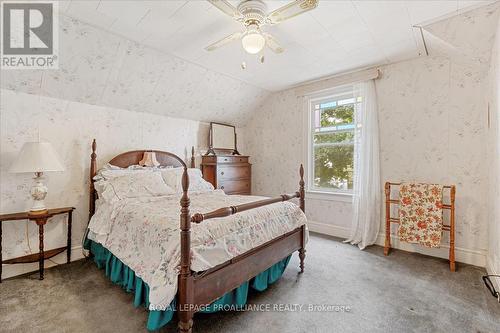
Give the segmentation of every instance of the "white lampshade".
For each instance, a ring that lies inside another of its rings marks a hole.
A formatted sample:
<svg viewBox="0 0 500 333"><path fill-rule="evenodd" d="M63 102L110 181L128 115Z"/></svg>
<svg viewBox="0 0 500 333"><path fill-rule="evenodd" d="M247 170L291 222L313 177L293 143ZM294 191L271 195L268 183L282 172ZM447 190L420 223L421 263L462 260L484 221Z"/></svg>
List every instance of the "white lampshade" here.
<svg viewBox="0 0 500 333"><path fill-rule="evenodd" d="M64 171L64 168L51 144L47 142L26 142L23 146L16 160L11 166L9 170L11 172L17 173L40 172L60 171Z"/></svg>

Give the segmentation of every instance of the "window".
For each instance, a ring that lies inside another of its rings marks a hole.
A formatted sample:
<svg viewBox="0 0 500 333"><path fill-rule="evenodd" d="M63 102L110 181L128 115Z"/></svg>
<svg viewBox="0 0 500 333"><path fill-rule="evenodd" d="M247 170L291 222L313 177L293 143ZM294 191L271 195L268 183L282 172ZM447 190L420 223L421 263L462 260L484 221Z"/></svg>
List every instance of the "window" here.
<svg viewBox="0 0 500 333"><path fill-rule="evenodd" d="M361 102L363 98L354 96L352 87L343 87L342 92L319 98L310 98L309 103L309 114L310 118L309 125L310 143L308 156L309 162L309 190L327 192L352 192L354 175L355 133L357 127L355 123L355 109L357 104Z"/></svg>

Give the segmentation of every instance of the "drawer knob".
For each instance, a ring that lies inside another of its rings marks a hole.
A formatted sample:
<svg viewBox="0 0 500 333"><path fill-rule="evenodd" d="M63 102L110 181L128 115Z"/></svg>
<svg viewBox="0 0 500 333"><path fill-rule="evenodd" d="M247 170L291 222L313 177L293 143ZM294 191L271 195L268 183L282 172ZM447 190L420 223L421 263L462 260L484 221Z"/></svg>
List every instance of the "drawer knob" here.
<svg viewBox="0 0 500 333"><path fill-rule="evenodd" d="M221 172L221 175L224 175L224 172Z"/></svg>
<svg viewBox="0 0 500 333"><path fill-rule="evenodd" d="M224 189L224 186L219 187L222 189Z"/></svg>
<svg viewBox="0 0 500 333"><path fill-rule="evenodd" d="M228 161L227 157L226 159L225 157L224 161Z"/></svg>

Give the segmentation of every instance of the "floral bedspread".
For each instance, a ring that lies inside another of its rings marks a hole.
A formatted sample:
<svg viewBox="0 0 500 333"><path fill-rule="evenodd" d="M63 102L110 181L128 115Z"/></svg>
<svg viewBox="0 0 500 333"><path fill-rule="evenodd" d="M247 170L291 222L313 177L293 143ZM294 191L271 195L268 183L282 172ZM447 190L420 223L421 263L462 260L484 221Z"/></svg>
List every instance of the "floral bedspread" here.
<svg viewBox="0 0 500 333"><path fill-rule="evenodd" d="M110 203L105 202L100 204L89 225L89 238L100 243L128 266L150 286L150 310L164 310L176 296L180 257L180 235L179 230L180 194L165 196L153 197L129 198ZM206 270L305 224L306 218L298 206L291 202L282 202L239 213L229 217L208 220L198 224L191 224L191 254L192 258L191 269L198 271ZM200 193L190 193L191 204L190 209L191 215L195 213L205 213L222 207L257 201L265 198L253 196L226 195L220 190Z"/></svg>
<svg viewBox="0 0 500 333"><path fill-rule="evenodd" d="M427 247L439 247L442 235L443 215L442 207L443 185L414 183L404 183L400 185L399 196L399 212L400 224L398 230L398 235L400 240L411 243L419 243Z"/></svg>

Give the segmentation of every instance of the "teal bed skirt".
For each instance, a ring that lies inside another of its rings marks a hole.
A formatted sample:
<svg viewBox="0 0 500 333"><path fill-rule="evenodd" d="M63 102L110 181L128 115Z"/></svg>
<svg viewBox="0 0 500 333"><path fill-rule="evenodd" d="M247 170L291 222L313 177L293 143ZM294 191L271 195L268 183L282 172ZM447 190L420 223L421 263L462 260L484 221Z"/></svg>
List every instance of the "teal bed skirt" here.
<svg viewBox="0 0 500 333"><path fill-rule="evenodd" d="M136 276L134 271L131 269L100 244L87 239L85 240L84 248L91 251L95 263L99 269L104 269L107 277L114 283L120 285L128 292L134 292L134 299L133 303L135 307L142 306L149 307L149 287L141 278ZM262 291L281 277L292 255L290 255L259 274L232 291L228 292L204 309L203 313L209 313L216 312L225 306L230 305L232 308L245 305L247 301L248 292L250 287L258 291ZM173 317L175 310L175 298L166 310L160 311L149 311L147 323L147 329L151 331L157 330L169 323Z"/></svg>

